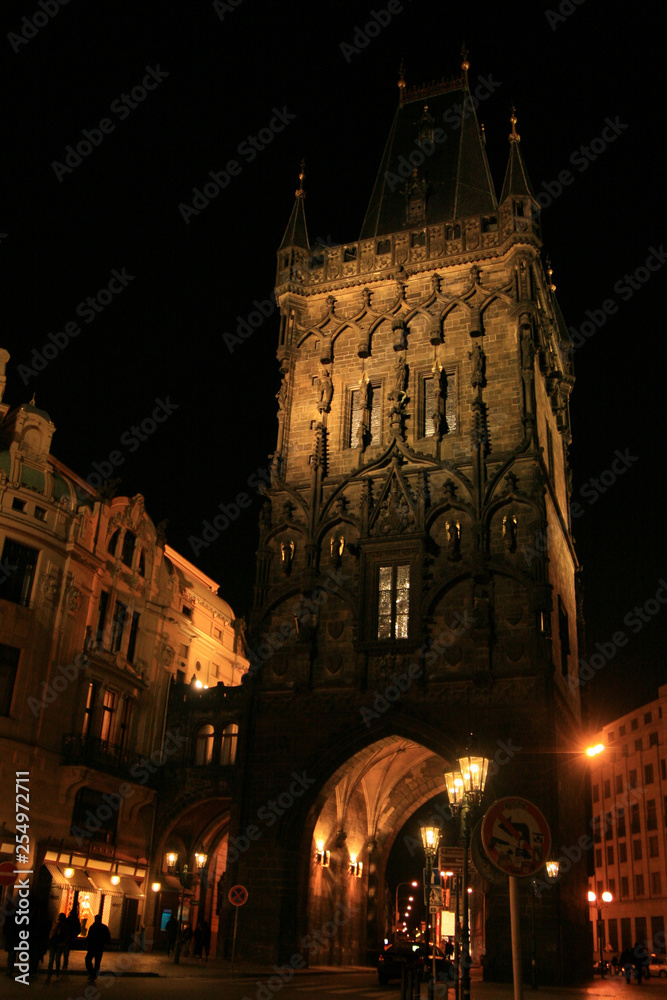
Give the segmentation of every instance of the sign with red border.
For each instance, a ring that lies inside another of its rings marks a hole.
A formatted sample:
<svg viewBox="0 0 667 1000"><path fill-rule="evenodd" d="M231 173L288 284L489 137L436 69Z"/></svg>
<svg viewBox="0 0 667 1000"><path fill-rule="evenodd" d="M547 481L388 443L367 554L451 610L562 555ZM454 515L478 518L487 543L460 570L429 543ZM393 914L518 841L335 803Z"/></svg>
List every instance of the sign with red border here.
<svg viewBox="0 0 667 1000"><path fill-rule="evenodd" d="M544 865L548 858L551 847L551 833L546 819L540 809L528 800L517 796L510 796L497 800L492 804L483 817L481 833L482 846L490 861L507 876L528 877L535 875Z"/></svg>
<svg viewBox="0 0 667 1000"><path fill-rule="evenodd" d="M245 886L238 884L231 888L228 894L229 901L235 906L242 906L248 900L248 892Z"/></svg>

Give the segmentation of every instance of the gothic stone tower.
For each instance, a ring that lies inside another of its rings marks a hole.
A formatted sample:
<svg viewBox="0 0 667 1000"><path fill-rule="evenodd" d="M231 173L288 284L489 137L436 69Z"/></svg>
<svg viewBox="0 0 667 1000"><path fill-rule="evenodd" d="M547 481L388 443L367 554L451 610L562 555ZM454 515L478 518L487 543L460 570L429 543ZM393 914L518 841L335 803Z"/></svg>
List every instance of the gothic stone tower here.
<svg viewBox="0 0 667 1000"><path fill-rule="evenodd" d="M311 962L363 962L393 923L385 880L386 858L403 824L424 801L446 802L442 774L466 745L494 760L487 800L514 793L536 801L550 821L557 855L584 833L583 800L563 751L575 745L578 727L576 559L568 520L571 365L568 335L541 259L539 209L522 160L513 114L505 181L498 201L468 86L465 61L461 78L409 91L400 80L400 100L358 241L331 248L310 249L304 209L303 173L290 220L278 253L276 293L280 308L278 438L260 529L255 604L250 629L253 723L245 739L244 792L226 878L246 884L250 894L240 922L239 947L244 953L284 961L298 953ZM581 977L586 960L585 857L539 903L541 974L558 982ZM508 887L486 882L485 975L504 979L510 972ZM457 824L445 822L444 837L456 844Z"/></svg>

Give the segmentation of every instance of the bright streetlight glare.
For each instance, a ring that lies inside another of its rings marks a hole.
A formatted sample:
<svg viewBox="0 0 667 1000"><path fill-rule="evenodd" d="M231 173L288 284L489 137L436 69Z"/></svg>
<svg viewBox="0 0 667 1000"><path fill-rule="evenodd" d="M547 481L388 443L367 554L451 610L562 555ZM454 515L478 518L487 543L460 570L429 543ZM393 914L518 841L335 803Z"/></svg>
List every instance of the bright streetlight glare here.
<svg viewBox="0 0 667 1000"><path fill-rule="evenodd" d="M604 744L597 744L597 745L586 748L586 753L590 758L604 751Z"/></svg>
<svg viewBox="0 0 667 1000"><path fill-rule="evenodd" d="M596 901L596 896L595 892L591 891L588 891L588 901L592 903Z"/></svg>
<svg viewBox="0 0 667 1000"><path fill-rule="evenodd" d="M612 902L613 898L613 897L611 893L612 892L606 891L602 893L602 899L603 901L608 903Z"/></svg>

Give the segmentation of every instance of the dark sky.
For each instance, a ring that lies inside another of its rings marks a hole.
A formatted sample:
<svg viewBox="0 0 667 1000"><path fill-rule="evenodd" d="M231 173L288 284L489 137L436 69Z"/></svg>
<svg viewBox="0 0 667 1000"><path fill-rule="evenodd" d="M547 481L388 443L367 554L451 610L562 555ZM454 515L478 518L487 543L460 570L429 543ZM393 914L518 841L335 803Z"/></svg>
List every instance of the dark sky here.
<svg viewBox="0 0 667 1000"><path fill-rule="evenodd" d="M192 558L189 539L242 491L253 503L195 560L216 579L238 615L249 610L260 497L247 479L265 467L275 445L277 376L275 314L231 352L223 339L272 291L277 248L290 215L300 159L305 156L309 236L336 243L357 239L397 99L397 67L404 56L408 85L458 73L462 38L470 48L470 81L489 93L478 110L498 191L506 163L509 107L517 104L522 152L537 191L544 195L543 232L565 318L576 330L609 299L614 310L575 353L577 384L572 398L574 498L582 507L574 529L585 576L589 650L623 630L628 642L604 663L590 687L594 712L626 711L652 696L664 676L665 609L640 625L623 621L653 597L667 573L661 503L665 348L660 309L665 270L643 272L635 289L625 282L663 242L662 73L658 26L649 24L639 5L624 5L620 18L608 4L567 0L549 10L536 3L443 4L393 1L390 19L381 3L178 3L36 2L3 5L4 114L3 191L0 225L5 320L2 343L11 353L7 399L15 404L35 397L57 425L52 452L85 477L115 459L123 493L142 492L153 520L169 519L168 542ZM241 169L197 216L179 209L232 159ZM98 314L86 310L85 301L110 285L113 270L130 275ZM159 399L171 413L144 442L138 442L130 428L151 417ZM247 141L275 121L278 111L286 124L262 150ZM77 164L66 152L86 138L95 143ZM45 345L51 358L36 375L27 371ZM361 36L375 9L387 24ZM628 456L623 474L610 473L617 451ZM146 77L152 91L123 103ZM571 182L558 193L554 183L566 169ZM69 322L81 331L69 340L62 334Z"/></svg>

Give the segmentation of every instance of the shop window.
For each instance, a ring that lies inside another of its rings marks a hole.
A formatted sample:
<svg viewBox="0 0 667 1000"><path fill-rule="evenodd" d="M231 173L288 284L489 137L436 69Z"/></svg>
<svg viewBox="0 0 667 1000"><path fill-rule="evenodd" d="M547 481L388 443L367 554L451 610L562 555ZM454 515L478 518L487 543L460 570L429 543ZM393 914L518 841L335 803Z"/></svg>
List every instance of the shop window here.
<svg viewBox="0 0 667 1000"><path fill-rule="evenodd" d="M9 646L4 644L0 644L0 716L7 716L10 711L20 652L20 648Z"/></svg>
<svg viewBox="0 0 667 1000"><path fill-rule="evenodd" d="M236 757L238 737L238 725L234 723L227 725L223 730L222 737L220 764L224 765L232 765L236 762Z"/></svg>
<svg viewBox="0 0 667 1000"><path fill-rule="evenodd" d="M205 725L198 730L195 743L195 766L204 766L211 763L213 755L214 729L212 725Z"/></svg>
<svg viewBox="0 0 667 1000"><path fill-rule="evenodd" d="M0 598L25 607L29 606L39 551L28 547L8 538L4 542L0 570Z"/></svg>
<svg viewBox="0 0 667 1000"><path fill-rule="evenodd" d="M380 566L378 580L378 620L377 639L399 639L408 637L410 585L410 564L396 564L388 566Z"/></svg>

